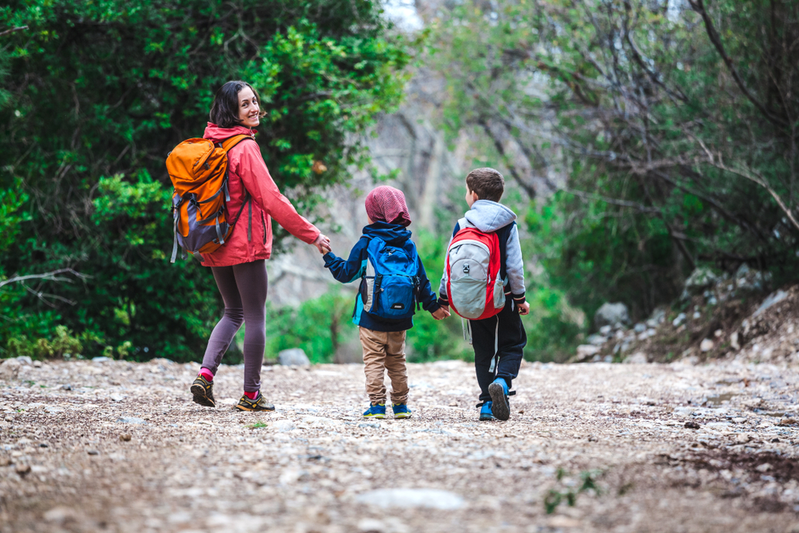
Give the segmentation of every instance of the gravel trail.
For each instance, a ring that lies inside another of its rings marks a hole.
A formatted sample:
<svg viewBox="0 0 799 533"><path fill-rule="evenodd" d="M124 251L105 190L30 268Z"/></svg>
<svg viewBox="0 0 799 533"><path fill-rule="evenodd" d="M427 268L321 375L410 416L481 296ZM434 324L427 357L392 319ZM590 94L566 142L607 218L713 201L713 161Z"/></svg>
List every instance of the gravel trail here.
<svg viewBox="0 0 799 533"><path fill-rule="evenodd" d="M366 406L361 365L321 365L308 368L264 366L262 392L277 405L274 413L239 413L232 409L240 394L242 368L222 366L216 380L217 410L191 404L188 388L198 367L160 359L145 363L76 361L0 365L0 532L198 532L202 531L318 533L516 532L565 531L760 532L799 533L799 407L796 394L799 372L786 366L715 363L702 366L683 364L523 364L508 422L477 423L477 388L472 365L458 360L409 366L411 420L364 420L359 415Z"/></svg>

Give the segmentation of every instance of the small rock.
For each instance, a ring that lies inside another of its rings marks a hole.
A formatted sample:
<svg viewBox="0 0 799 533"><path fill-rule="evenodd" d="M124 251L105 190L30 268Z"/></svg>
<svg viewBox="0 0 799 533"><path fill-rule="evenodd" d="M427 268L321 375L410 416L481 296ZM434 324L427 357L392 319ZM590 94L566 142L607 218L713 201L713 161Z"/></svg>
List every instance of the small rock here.
<svg viewBox="0 0 799 533"><path fill-rule="evenodd" d="M7 359L0 366L0 378L7 379L12 379L16 378L22 365L17 359Z"/></svg>
<svg viewBox="0 0 799 533"><path fill-rule="evenodd" d="M694 270L685 283L685 292L689 295L701 294L706 289L716 284L719 280L718 276L710 269L706 267L699 267Z"/></svg>
<svg viewBox="0 0 799 533"><path fill-rule="evenodd" d="M310 360L302 349L298 348L279 351L278 356L279 364L286 366L306 366L310 365Z"/></svg>
<svg viewBox="0 0 799 533"><path fill-rule="evenodd" d="M112 361L112 359L108 357L104 356L98 356L92 358L92 362L94 362L99 363Z"/></svg>
<svg viewBox="0 0 799 533"><path fill-rule="evenodd" d="M625 359L624 362L626 364L644 364L648 363L646 355L642 352L636 352Z"/></svg>
<svg viewBox="0 0 799 533"><path fill-rule="evenodd" d="M547 522L547 527L556 529L560 528L582 528L583 524L582 522L576 519L564 516L557 516L550 518Z"/></svg>
<svg viewBox="0 0 799 533"><path fill-rule="evenodd" d="M360 494L356 498L357 502L380 507L398 507L404 509L420 507L444 510L453 510L462 508L465 503L462 497L455 493L443 490L416 488L399 488L397 489L379 489Z"/></svg>
<svg viewBox="0 0 799 533"><path fill-rule="evenodd" d="M736 437L736 442L742 444L748 443L751 439L751 436L747 434L738 434Z"/></svg>
<svg viewBox="0 0 799 533"><path fill-rule="evenodd" d="M693 429L695 430L700 428L700 426L697 422L693 421L689 421L685 423L684 427L687 429Z"/></svg>
<svg viewBox="0 0 799 533"><path fill-rule="evenodd" d="M799 425L799 419L798 419L791 417L784 417L779 420L779 421L777 425L780 426L794 426Z"/></svg>
<svg viewBox="0 0 799 533"><path fill-rule="evenodd" d="M386 527L384 523L379 520L368 518L364 518L358 522L357 527L358 533L383 533L386 531Z"/></svg>
<svg viewBox="0 0 799 533"><path fill-rule="evenodd" d="M774 293L773 293L766 298L752 316L757 317L771 307L784 300L789 296L786 291L780 290Z"/></svg>
<svg viewBox="0 0 799 533"><path fill-rule="evenodd" d="M637 323L636 325L635 323L634 329L635 333L639 334L644 332L647 329L645 324L641 323Z"/></svg>
<svg viewBox="0 0 799 533"><path fill-rule="evenodd" d="M703 352L707 352L711 351L714 347L715 345L713 341L709 339L705 339L701 342L700 347L700 351Z"/></svg>
<svg viewBox="0 0 799 533"><path fill-rule="evenodd" d="M595 334L594 335L590 335L586 340L590 345L599 346L601 347L606 341L608 339L604 336Z"/></svg>
<svg viewBox="0 0 799 533"><path fill-rule="evenodd" d="M692 415L696 410L695 408L682 406L683 407L676 407L673 411L674 416L679 416L683 417Z"/></svg>
<svg viewBox="0 0 799 533"><path fill-rule="evenodd" d="M34 368L42 368L43 365L42 362L37 360L38 361L34 361L33 364Z"/></svg>
<svg viewBox="0 0 799 533"><path fill-rule="evenodd" d="M625 324L629 323L629 312L627 306L622 303L604 303L597 311L594 316L594 323L596 328L600 328L606 325L608 325L612 327L618 324Z"/></svg>
<svg viewBox="0 0 799 533"><path fill-rule="evenodd" d="M63 506L60 506L53 508L44 513L43 517L46 522L53 523L62 524L67 521L75 518L75 511L71 508Z"/></svg>
<svg viewBox="0 0 799 533"><path fill-rule="evenodd" d="M136 417L122 417L118 419L117 418L117 422L132 424L146 424L146 421L144 419Z"/></svg>
<svg viewBox="0 0 799 533"><path fill-rule="evenodd" d="M87 451L88 455L94 455L92 456L99 455L99 451L94 449L90 449L88 450Z"/></svg>
<svg viewBox="0 0 799 533"><path fill-rule="evenodd" d="M599 333L602 335L607 336L611 334L612 329L610 325L606 325L599 328Z"/></svg>
<svg viewBox="0 0 799 533"><path fill-rule="evenodd" d="M719 329L717 329L714 333L714 337L719 338L723 335L723 330Z"/></svg>
<svg viewBox="0 0 799 533"><path fill-rule="evenodd" d="M27 356L20 356L15 359L21 364L32 365L33 362L31 357Z"/></svg>
<svg viewBox="0 0 799 533"><path fill-rule="evenodd" d="M755 468L755 470L759 472L764 473L770 470L771 470L772 466L768 463L764 463Z"/></svg>
<svg viewBox="0 0 799 533"><path fill-rule="evenodd" d="M39 447L42 448L48 448L49 446L49 444L44 442L40 442L42 443L39 443Z"/></svg>
<svg viewBox="0 0 799 533"><path fill-rule="evenodd" d="M22 477L24 477L31 472L31 466L27 464L18 464L15 469L16 473Z"/></svg>
<svg viewBox="0 0 799 533"><path fill-rule="evenodd" d="M696 320L700 319L701 318L701 314L699 311L695 311L692 316L693 319Z"/></svg>
<svg viewBox="0 0 799 533"><path fill-rule="evenodd" d="M673 327L678 327L682 324L683 324L686 319L686 315L685 313L681 313L677 315L677 316L672 322Z"/></svg>
<svg viewBox="0 0 799 533"><path fill-rule="evenodd" d="M377 422L362 422L358 424L358 427L365 428L379 428L380 426L381 425Z"/></svg>
<svg viewBox="0 0 799 533"><path fill-rule="evenodd" d="M600 348L596 346L591 344L585 345L579 345L577 348L577 355L579 359L585 359L590 357L596 354L600 351Z"/></svg>
<svg viewBox="0 0 799 533"><path fill-rule="evenodd" d="M119 440L122 441L127 442L131 441L131 435L127 433L126 433L119 435Z"/></svg>
<svg viewBox="0 0 799 533"><path fill-rule="evenodd" d="M278 420L272 423L272 428L277 431L284 432L290 431L296 428L295 424L290 420L285 419L281 420Z"/></svg>
<svg viewBox="0 0 799 533"><path fill-rule="evenodd" d="M118 393L114 393L109 396L109 397L112 401L116 402L120 402L127 396Z"/></svg>

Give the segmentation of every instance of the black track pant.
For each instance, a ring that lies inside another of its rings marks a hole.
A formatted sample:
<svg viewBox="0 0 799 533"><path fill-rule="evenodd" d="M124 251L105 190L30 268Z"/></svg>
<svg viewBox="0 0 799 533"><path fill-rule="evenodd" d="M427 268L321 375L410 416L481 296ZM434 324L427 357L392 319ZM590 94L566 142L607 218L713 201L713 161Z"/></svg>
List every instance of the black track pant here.
<svg viewBox="0 0 799 533"><path fill-rule="evenodd" d="M527 337L516 306L512 299L508 297L506 304L502 311L494 317L482 320L469 320L470 324L475 355L475 366L477 379L481 390L480 401L491 400L488 389L491 382L498 377L503 377L510 388L513 380L518 374L523 356L523 349L527 341ZM496 347L496 358L494 370L491 369ZM498 336L498 342L494 342Z"/></svg>

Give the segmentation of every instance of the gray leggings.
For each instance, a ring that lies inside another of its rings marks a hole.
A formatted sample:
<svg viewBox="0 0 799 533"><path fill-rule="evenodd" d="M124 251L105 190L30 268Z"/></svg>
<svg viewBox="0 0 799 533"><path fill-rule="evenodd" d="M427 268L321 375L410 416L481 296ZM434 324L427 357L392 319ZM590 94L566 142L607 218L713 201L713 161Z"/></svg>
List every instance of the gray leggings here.
<svg viewBox="0 0 799 533"><path fill-rule="evenodd" d="M215 374L226 351L243 322L245 323L245 335L243 348L244 364L244 392L256 392L260 390L260 373L263 362L265 343L265 305L267 294L267 275L264 259L251 262L232 266L211 268L225 307L224 315L215 327L210 337L203 359L202 366Z"/></svg>

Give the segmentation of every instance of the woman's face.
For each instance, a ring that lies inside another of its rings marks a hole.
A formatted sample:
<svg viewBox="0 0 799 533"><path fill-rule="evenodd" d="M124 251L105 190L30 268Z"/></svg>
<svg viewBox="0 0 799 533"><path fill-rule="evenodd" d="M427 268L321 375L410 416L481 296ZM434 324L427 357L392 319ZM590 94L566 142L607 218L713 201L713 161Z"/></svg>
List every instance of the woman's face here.
<svg viewBox="0 0 799 533"><path fill-rule="evenodd" d="M253 128L259 125L260 119L259 115L260 111L259 103L252 89L248 87L245 87L238 92L239 108L239 118L241 125L249 128Z"/></svg>

